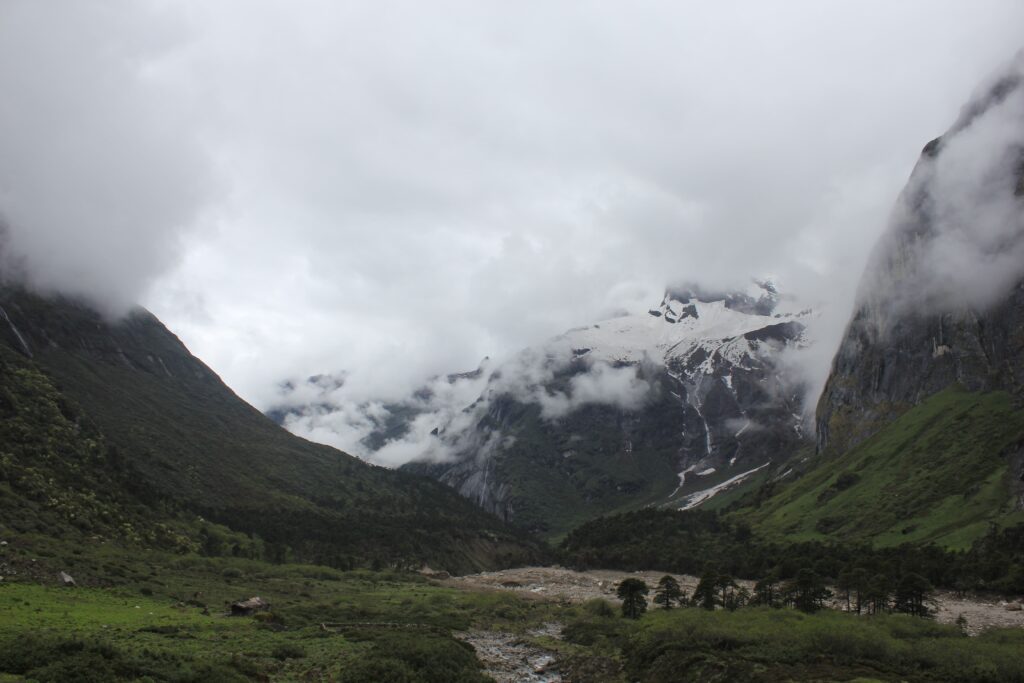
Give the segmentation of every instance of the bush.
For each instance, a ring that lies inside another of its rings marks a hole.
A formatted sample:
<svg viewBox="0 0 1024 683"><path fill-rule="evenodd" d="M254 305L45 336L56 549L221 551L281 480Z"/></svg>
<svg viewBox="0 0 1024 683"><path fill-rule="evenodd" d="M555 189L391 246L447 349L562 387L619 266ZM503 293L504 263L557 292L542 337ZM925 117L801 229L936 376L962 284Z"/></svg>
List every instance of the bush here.
<svg viewBox="0 0 1024 683"><path fill-rule="evenodd" d="M606 643L618 648L627 638L627 623L619 619L611 620L601 618L601 621L583 620L572 621L563 629L562 636L568 642L585 646L592 646L599 643Z"/></svg>
<svg viewBox="0 0 1024 683"><path fill-rule="evenodd" d="M840 474L833 485L838 491L842 491L852 487L859 482L860 476L856 473L847 471Z"/></svg>
<svg viewBox="0 0 1024 683"><path fill-rule="evenodd" d="M343 683L365 683L371 681L383 683L490 683L490 679L481 674L480 665L471 646L449 637L427 632L364 632L362 636L371 636L375 646L356 660L343 668L339 680Z"/></svg>
<svg viewBox="0 0 1024 683"><path fill-rule="evenodd" d="M596 617L607 618L615 616L615 611L612 605L607 601L601 598L594 598L587 601L582 605L585 612Z"/></svg>
<svg viewBox="0 0 1024 683"><path fill-rule="evenodd" d="M275 647L272 652L272 657L279 660L306 658L306 652L304 648L297 644L293 643L287 643L281 644Z"/></svg>
<svg viewBox="0 0 1024 683"><path fill-rule="evenodd" d="M377 683L417 683L419 679L414 671L406 664L400 660L392 658L368 658L364 657L343 669L338 679L338 683L366 683L371 680Z"/></svg>

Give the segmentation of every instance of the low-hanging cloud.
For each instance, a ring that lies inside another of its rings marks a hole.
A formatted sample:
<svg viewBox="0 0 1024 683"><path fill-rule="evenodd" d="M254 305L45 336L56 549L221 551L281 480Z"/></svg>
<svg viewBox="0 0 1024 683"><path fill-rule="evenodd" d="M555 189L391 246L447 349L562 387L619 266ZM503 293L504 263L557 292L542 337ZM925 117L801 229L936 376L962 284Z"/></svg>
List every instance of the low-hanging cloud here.
<svg viewBox="0 0 1024 683"><path fill-rule="evenodd" d="M847 309L867 255L923 141L941 131L974 83L1019 46L1024 5L1014 0L825 3L791 0L784 14L763 2L614 4L370 1L134 0L7 0L0 7L0 211L12 226L9 252L35 287L84 295L114 314L141 299L244 397L263 409L276 404L280 379L345 370L345 403L382 405L408 395L424 377L472 366L483 356L504 357L615 310L655 306L666 284L684 279L726 289L770 273L786 291Z"/></svg>
<svg viewBox="0 0 1024 683"><path fill-rule="evenodd" d="M542 416L548 419L558 419L584 406L593 404L614 406L629 411L637 410L645 404L653 388L647 381L638 376L638 366L632 365L620 367L615 367L599 361L582 374L575 375L570 379L568 391L563 392L559 391L549 392L544 389L539 389L535 396L542 409Z"/></svg>
<svg viewBox="0 0 1024 683"><path fill-rule="evenodd" d="M908 313L939 313L965 309L984 310L1005 296L1006 292L1024 278L1024 124L1024 51L991 81L980 88L951 130L926 150L896 208L890 233L881 241L866 278L863 296L878 303L876 309L895 319ZM885 321L878 321L884 334Z"/></svg>
<svg viewBox="0 0 1024 683"><path fill-rule="evenodd" d="M201 142L201 126L172 76L166 72L184 43L184 27L171 12L160 11L153 5L126 0L91 3L47 3L13 0L0 6L0 177L0 210L10 230L2 265L7 277L18 277L37 289L80 295L115 316L137 303L152 280L180 262L182 233L193 227L206 201L216 192L212 164Z"/></svg>
<svg viewBox="0 0 1024 683"><path fill-rule="evenodd" d="M558 340L543 346L524 350L501 362L485 361L477 371L460 375L432 378L412 394L388 404L377 401L360 402L344 391L344 383L313 377L305 382L290 382L283 386L274 411L284 415L284 425L294 432L311 439L328 443L378 464L396 466L411 461L445 461L470 451L479 456L503 442L499 426L492 425L481 433L478 429L497 401L511 400L522 404L539 406L541 419L555 421L587 405L607 405L630 411L641 409L655 389L642 375L641 365L614 366L602 361L591 363L575 359L570 349ZM386 434L393 417L401 424L400 434L375 442L374 435Z"/></svg>

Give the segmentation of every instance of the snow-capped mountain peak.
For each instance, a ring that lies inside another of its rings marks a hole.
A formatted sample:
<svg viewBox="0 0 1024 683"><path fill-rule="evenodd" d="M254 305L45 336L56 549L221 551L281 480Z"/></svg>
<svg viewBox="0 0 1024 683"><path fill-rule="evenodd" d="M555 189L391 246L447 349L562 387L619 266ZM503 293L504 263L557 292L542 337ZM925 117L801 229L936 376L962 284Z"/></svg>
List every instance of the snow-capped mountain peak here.
<svg viewBox="0 0 1024 683"><path fill-rule="evenodd" d="M804 323L816 314L798 310L769 283L760 281L744 291L715 292L692 286L668 288L658 304L572 330L503 360L486 363L475 373L440 378L404 400L372 403L326 413L315 403L291 412L285 423L313 435L339 417L360 438L357 445L372 461L387 462L418 456L410 467L445 482L488 509L537 530L558 530L577 517L639 504L694 506L783 462L804 442L803 413L804 386L792 366L807 345Z"/></svg>
<svg viewBox="0 0 1024 683"><path fill-rule="evenodd" d="M693 288L667 290L659 306L644 312L617 317L586 327L571 330L555 340L567 343L573 348L576 356L587 356L590 360L614 363L634 363L649 359L671 367L689 359L700 348L710 358L717 349L728 354L730 360L737 363L743 355L752 352L751 342L774 340L779 341L797 341L803 330L803 320L813 314L809 309L796 312L774 313L779 303L778 294L770 283L755 285L762 296L733 292L709 293Z"/></svg>

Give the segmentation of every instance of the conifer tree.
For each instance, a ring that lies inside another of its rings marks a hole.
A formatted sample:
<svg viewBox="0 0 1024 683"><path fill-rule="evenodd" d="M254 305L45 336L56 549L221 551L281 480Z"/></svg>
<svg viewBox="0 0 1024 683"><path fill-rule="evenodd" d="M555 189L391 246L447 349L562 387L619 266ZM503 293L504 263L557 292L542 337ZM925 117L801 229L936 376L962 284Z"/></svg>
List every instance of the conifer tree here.
<svg viewBox="0 0 1024 683"><path fill-rule="evenodd" d="M629 578L622 581L618 586L617 591L617 595L622 601L622 613L626 618L637 619L641 617L647 608L647 603L646 596L649 590L647 585L644 581L634 578Z"/></svg>
<svg viewBox="0 0 1024 683"><path fill-rule="evenodd" d="M903 576L897 585L893 598L893 610L915 616L926 617L929 613L927 603L932 587L926 578L916 573L908 573Z"/></svg>
<svg viewBox="0 0 1024 683"><path fill-rule="evenodd" d="M670 609L676 603L681 603L683 599L683 593L678 583L675 578L669 575L665 575L659 581L654 597L654 602L659 605L664 609Z"/></svg>
<svg viewBox="0 0 1024 683"><path fill-rule="evenodd" d="M718 603L718 576L717 572L711 571L706 571L702 576L697 586L694 591L692 599L693 604L712 611Z"/></svg>

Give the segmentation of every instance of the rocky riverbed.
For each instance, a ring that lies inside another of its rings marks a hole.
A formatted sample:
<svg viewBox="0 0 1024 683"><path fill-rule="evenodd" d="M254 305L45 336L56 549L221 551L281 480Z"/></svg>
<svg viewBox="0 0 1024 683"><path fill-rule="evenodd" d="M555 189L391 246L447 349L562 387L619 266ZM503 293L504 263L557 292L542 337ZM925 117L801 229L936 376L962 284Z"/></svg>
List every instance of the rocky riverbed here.
<svg viewBox="0 0 1024 683"><path fill-rule="evenodd" d="M552 653L532 644L520 636L505 632L477 630L472 630L459 635L461 639L473 646L487 673L498 683L562 683L562 677L554 667L555 658ZM552 623L527 634L528 637L560 637L561 624Z"/></svg>
<svg viewBox="0 0 1024 683"><path fill-rule="evenodd" d="M615 586L625 578L631 577L643 579L652 589L665 573L652 571L632 572L601 570L579 572L559 567L526 567L450 578L447 582L453 586L476 590L493 590L510 591L533 597L581 602L599 597L616 603ZM940 590L933 595L937 622L953 624L961 614L966 620L966 631L973 636L990 628L1024 627L1024 614L1020 600L1006 601L994 596L967 595L962 597ZM673 575L686 593L692 593L698 582L698 577L686 575ZM740 581L739 583L752 590L753 582Z"/></svg>

